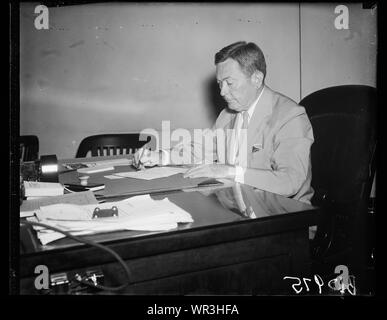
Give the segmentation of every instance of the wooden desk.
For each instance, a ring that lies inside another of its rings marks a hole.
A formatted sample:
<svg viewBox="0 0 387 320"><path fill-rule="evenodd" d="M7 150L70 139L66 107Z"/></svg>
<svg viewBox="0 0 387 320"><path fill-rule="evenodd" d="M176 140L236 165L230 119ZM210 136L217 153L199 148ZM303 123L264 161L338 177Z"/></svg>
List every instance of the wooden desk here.
<svg viewBox="0 0 387 320"><path fill-rule="evenodd" d="M180 225L177 229L166 232L140 232L126 231L94 235L85 237L103 243L116 251L126 262L132 274L131 285L119 293L140 295L161 294L176 294L180 295L201 294L275 294L292 292L288 281L283 280L284 275L300 277L309 273L309 250L308 227L317 224L320 210L309 205L277 195L257 190L245 185L233 184L227 187L218 187L208 188L204 191L170 192L151 196L157 199L165 197L192 214L194 223ZM116 286L124 282L125 278L122 268L111 255L96 248L80 244L68 239L62 239L45 246L40 246L20 256L20 294L34 293L35 266L45 264L51 273L64 272L71 274L97 267L101 268L105 277L105 285Z"/></svg>

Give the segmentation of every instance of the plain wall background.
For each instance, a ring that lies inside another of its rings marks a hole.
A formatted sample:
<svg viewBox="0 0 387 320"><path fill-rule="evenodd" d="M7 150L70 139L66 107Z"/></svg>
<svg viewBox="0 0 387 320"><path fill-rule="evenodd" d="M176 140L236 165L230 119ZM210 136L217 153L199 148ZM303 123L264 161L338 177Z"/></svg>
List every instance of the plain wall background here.
<svg viewBox="0 0 387 320"><path fill-rule="evenodd" d="M60 158L74 157L80 141L87 136L100 133L137 132L147 128L161 129L161 120L171 120L171 128L185 128L189 129L210 127L223 105L214 82L214 54L222 47L238 40L253 41L263 49L268 65L266 82L271 88L288 96L297 102L306 95L321 88L341 84L364 84L376 86L376 12L361 7L361 3L347 4L350 15L350 30L335 30L334 25L334 4L301 4L301 11L297 3L281 4L246 3L242 4L186 4L144 4L126 3L92 4L49 8L50 30L36 30L34 24L36 3L22 3L20 13L20 134L35 134L40 139L40 154L55 154Z"/></svg>
<svg viewBox="0 0 387 320"><path fill-rule="evenodd" d="M220 110L219 105L223 103L213 82L215 73L214 54L222 47L238 40L254 41L263 48L267 58L268 70L267 84L297 100L299 96L299 76L298 41L288 41L298 37L298 5L217 4L103 4L83 5L49 8L51 30L35 30L34 25L34 4L23 5L21 11L21 31L20 44L21 134L36 134L41 142L40 154L56 153L58 157L73 157L82 138L92 134L101 133L139 131L145 128L161 130L161 120L171 120L171 129L182 127L189 129L210 127Z"/></svg>
<svg viewBox="0 0 387 320"><path fill-rule="evenodd" d="M354 84L368 85L376 88L376 65L377 43L377 27L376 10L363 9L361 3L351 4L345 4L349 10L349 30L335 28L334 21L336 17L335 8L338 4L318 4L306 3L301 5L301 69L302 97L323 88L337 85Z"/></svg>

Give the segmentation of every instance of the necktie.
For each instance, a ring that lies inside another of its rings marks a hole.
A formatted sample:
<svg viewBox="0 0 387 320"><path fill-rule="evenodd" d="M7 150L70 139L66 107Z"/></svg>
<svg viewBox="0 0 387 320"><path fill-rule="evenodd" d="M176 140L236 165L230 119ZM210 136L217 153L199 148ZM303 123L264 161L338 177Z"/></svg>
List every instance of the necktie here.
<svg viewBox="0 0 387 320"><path fill-rule="evenodd" d="M247 111L243 111L242 113L241 111L242 120L242 124L240 128L238 133L237 146L235 161L236 164L240 164L240 156L242 151L243 153L243 146L246 141L247 137L247 131L248 125L249 115Z"/></svg>
<svg viewBox="0 0 387 320"><path fill-rule="evenodd" d="M247 129L248 127L248 125L249 115L247 111L243 111L242 114L242 118L243 120L241 129Z"/></svg>

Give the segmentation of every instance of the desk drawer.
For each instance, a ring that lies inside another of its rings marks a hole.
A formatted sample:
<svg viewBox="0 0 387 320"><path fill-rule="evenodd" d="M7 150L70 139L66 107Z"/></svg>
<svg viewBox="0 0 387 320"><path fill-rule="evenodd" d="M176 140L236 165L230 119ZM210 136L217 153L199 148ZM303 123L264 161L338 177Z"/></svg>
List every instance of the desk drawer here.
<svg viewBox="0 0 387 320"><path fill-rule="evenodd" d="M214 268L197 271L160 279L136 283L126 288L125 294L144 295L208 295L257 295L284 294L289 293L289 285L283 279L284 275L290 275L292 262L290 255L279 255L272 257L266 258Z"/></svg>
<svg viewBox="0 0 387 320"><path fill-rule="evenodd" d="M194 294L200 291L215 290L222 294L231 294L242 291L246 294L251 294L277 291L283 281L283 277L290 274L301 274L303 266L307 265L309 248L307 235L304 230L296 230L291 232L230 242L207 246L132 259L126 261L132 274L131 285L122 293L135 294ZM121 266L117 262L99 265L105 276L105 284L111 286L118 286L126 280ZM21 286L22 293L27 293L33 284L33 278L23 279ZM66 270L70 273L80 272L76 270ZM89 266L93 268L98 266Z"/></svg>

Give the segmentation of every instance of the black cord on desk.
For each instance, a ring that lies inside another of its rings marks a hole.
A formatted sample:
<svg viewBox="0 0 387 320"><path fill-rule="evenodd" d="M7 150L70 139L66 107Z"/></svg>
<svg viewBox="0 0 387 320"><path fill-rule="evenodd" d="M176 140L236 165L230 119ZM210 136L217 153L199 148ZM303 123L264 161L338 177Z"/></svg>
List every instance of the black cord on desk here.
<svg viewBox="0 0 387 320"><path fill-rule="evenodd" d="M78 242L90 245L101 249L108 252L115 257L122 266L126 273L127 277L127 281L125 284L115 287L109 287L91 283L87 281L80 279L76 278L77 281L91 287L109 291L119 291L127 287L130 283L131 275L128 267L119 255L113 250L105 246L93 241L89 240L83 239L77 236L75 236L66 231L60 229L43 223L24 220L19 223L23 224L39 226L50 229L63 234L67 237L72 239Z"/></svg>

